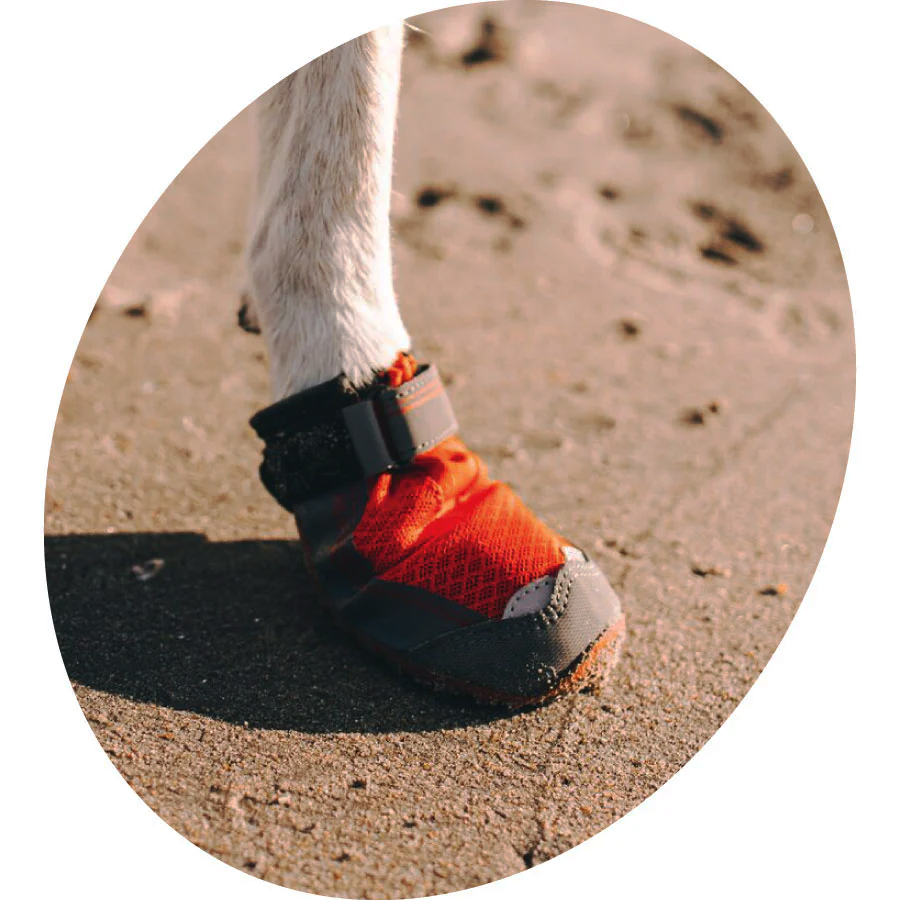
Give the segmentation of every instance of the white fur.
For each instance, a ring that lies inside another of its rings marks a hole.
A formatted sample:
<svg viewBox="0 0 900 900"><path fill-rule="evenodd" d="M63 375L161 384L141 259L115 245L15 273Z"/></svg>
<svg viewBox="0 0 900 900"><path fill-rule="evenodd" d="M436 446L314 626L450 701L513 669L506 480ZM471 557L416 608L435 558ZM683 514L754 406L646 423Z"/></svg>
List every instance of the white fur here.
<svg viewBox="0 0 900 900"><path fill-rule="evenodd" d="M279 83L257 101L259 140L257 203L249 243L248 270L259 321L269 348L272 388L278 399L345 373L353 383L363 383L376 371L390 365L398 351L408 349L410 340L399 314L393 288L389 214L393 147L403 35L401 24L359 37L318 58Z"/></svg>

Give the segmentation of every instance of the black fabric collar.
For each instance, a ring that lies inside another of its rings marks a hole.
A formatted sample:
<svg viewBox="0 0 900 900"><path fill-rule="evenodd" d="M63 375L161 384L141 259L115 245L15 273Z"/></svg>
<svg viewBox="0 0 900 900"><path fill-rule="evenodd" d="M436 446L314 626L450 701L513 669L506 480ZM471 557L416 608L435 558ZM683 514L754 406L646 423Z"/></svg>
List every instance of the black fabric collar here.
<svg viewBox="0 0 900 900"><path fill-rule="evenodd" d="M293 512L297 505L309 499L380 472L400 468L457 431L456 419L436 368L420 364L413 378L396 388L388 387L382 375L363 387L353 387L344 375L277 402L256 414L249 422L265 445L259 474L264 485L283 507Z"/></svg>
<svg viewBox="0 0 900 900"><path fill-rule="evenodd" d="M363 472L342 416L342 409L373 396L381 386L378 381L356 389L343 374L334 379L279 401L255 414L250 421L251 426L265 443L259 474L264 486L285 509L293 513L296 505L311 497L363 478Z"/></svg>

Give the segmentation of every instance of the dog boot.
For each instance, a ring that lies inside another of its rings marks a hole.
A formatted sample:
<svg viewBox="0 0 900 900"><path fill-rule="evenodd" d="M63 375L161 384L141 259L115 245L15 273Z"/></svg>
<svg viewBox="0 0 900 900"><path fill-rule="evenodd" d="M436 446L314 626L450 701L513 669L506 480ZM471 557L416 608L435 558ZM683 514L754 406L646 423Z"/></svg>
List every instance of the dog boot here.
<svg viewBox="0 0 900 900"><path fill-rule="evenodd" d="M401 353L393 366L363 388L354 388L343 376L280 401L256 414L250 423L265 444L260 472L265 487L296 519L308 566L321 585L323 601L340 625L389 662L431 686L514 707L541 703L558 695L600 685L616 661L624 630L624 618L618 598L597 566L582 552L539 521L508 486L490 478L482 461L459 439L451 405L436 369Z"/></svg>

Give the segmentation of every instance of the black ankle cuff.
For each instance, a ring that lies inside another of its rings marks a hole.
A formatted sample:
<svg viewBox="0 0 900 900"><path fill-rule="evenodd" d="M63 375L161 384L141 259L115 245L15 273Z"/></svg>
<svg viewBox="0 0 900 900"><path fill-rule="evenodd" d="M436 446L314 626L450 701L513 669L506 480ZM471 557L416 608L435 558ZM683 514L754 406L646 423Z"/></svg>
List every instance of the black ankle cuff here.
<svg viewBox="0 0 900 900"><path fill-rule="evenodd" d="M250 424L261 439L266 440L279 434L296 430L298 424L311 425L328 421L345 407L371 396L380 386L377 378L363 387L354 387L343 374L333 379L278 401L258 412L251 418Z"/></svg>
<svg viewBox="0 0 900 900"><path fill-rule="evenodd" d="M305 500L378 473L401 467L458 430L453 412L436 369L420 365L414 378L395 389L385 385L381 376L361 387L353 387L344 375L279 401L257 413L249 422L265 444L259 475L265 487L284 508L291 512Z"/></svg>
<svg viewBox="0 0 900 900"><path fill-rule="evenodd" d="M379 387L377 380L360 388L354 387L343 374L334 379L281 400L255 414L250 421L251 426L265 443L259 473L264 486L285 509L292 512L295 505L310 496L363 477L363 472L346 429L341 410L372 396Z"/></svg>

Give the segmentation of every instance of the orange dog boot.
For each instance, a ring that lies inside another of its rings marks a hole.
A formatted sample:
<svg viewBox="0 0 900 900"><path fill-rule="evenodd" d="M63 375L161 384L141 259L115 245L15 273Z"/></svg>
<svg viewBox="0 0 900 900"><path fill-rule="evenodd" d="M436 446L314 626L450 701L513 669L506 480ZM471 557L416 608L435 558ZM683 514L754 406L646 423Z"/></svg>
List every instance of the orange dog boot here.
<svg viewBox="0 0 900 900"><path fill-rule="evenodd" d="M565 693L599 685L615 663L624 633L624 618L618 599L598 567L583 553L541 523L506 484L491 480L482 461L456 436L457 424L437 370L402 353L393 366L365 388L353 388L343 376L281 401L256 414L250 423L266 444L260 472L264 484L280 504L294 514L310 570L318 577L325 602L340 624L382 657L436 688L467 694L481 701L516 706L536 704Z"/></svg>

